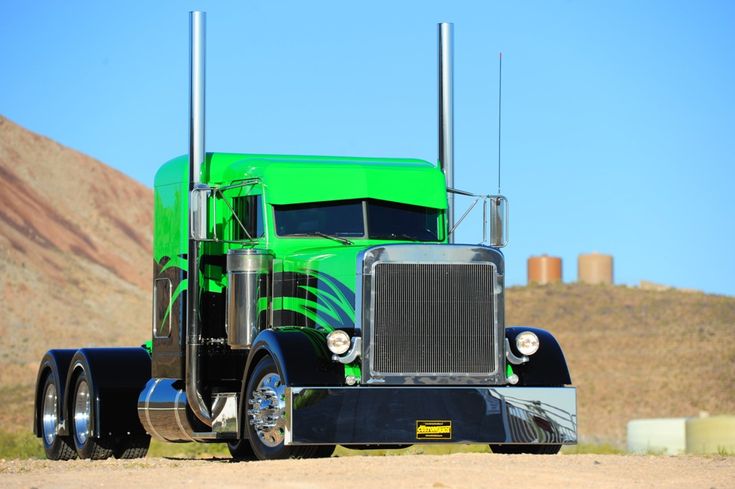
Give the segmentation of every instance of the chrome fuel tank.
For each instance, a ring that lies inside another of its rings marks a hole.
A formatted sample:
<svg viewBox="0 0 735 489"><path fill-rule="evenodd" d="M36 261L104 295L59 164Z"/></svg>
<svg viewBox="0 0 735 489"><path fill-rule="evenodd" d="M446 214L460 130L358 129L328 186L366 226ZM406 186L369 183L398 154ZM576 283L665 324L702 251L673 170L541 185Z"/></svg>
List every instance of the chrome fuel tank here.
<svg viewBox="0 0 735 489"><path fill-rule="evenodd" d="M189 419L187 415L187 400L185 391L174 386L178 379L154 378L147 383L138 400L138 416L146 431L153 437L160 440L170 442L190 442L195 440Z"/></svg>

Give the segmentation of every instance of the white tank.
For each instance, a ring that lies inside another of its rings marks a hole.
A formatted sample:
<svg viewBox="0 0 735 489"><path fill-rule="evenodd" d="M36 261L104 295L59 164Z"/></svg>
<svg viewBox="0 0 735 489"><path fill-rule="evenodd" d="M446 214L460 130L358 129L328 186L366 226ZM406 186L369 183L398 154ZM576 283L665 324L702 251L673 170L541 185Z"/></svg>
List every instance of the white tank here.
<svg viewBox="0 0 735 489"><path fill-rule="evenodd" d="M686 449L686 424L687 418L660 418L656 419L640 419L628 421L627 430L627 450L632 453L649 453L675 455L684 453Z"/></svg>
<svg viewBox="0 0 735 489"><path fill-rule="evenodd" d="M687 419L686 425L686 452L697 454L735 454L735 416L729 415L719 415Z"/></svg>

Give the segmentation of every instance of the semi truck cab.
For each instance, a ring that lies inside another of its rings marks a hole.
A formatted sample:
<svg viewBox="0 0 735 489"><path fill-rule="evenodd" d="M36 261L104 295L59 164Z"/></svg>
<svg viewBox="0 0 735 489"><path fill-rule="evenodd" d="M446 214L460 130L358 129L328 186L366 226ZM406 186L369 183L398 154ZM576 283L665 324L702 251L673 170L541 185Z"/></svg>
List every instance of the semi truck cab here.
<svg viewBox="0 0 735 489"><path fill-rule="evenodd" d="M451 29L440 24L440 164L417 159L274 155L204 152L204 13L191 13L190 153L163 164L156 176L154 190L153 305L151 341L139 348L87 348L49 351L42 360L37 381L34 428L50 459L133 457L144 456L151 437L170 442L226 443L236 459L329 457L337 444L355 448L403 447L418 443L483 443L500 453L553 453L577 440L576 395L561 348L551 333L538 328L505 326L505 261L500 249L506 243L507 205L504 196L475 194L454 189L451 118ZM470 196L483 210L483 233L479 243L456 244L455 195Z"/></svg>

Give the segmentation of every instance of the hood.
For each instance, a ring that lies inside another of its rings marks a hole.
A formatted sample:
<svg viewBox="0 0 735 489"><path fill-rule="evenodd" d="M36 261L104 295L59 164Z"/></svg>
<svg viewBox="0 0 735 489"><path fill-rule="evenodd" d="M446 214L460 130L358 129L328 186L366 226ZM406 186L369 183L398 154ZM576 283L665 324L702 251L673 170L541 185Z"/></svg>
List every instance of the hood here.
<svg viewBox="0 0 735 489"><path fill-rule="evenodd" d="M376 253L384 257L391 257L391 261L410 261L410 257L423 257L422 261L438 260L443 263L489 261L495 264L497 272L502 278L504 271L504 260L501 252L496 249L478 245L423 244L394 242L389 245L375 241L358 242L352 245L332 244L310 238L302 240L289 240L290 249L282 249L277 252L274 262L274 324L280 326L298 326L315 327L327 332L340 328L354 335L357 299L361 289L358 285L358 280L362 280L362 263L358 264L361 255L370 248L374 251L365 255L367 260Z"/></svg>
<svg viewBox="0 0 735 489"><path fill-rule="evenodd" d="M274 324L280 326L302 326L315 327L329 333L335 329L342 329L352 333L355 327L355 299L358 256L366 249L374 245L335 245L304 247L302 242L300 249L278 250L274 262Z"/></svg>

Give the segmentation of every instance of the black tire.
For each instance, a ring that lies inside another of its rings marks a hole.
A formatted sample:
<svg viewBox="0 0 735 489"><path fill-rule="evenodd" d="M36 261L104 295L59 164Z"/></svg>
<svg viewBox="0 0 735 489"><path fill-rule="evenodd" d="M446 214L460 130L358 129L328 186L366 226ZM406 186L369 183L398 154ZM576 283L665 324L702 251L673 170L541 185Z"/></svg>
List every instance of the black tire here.
<svg viewBox="0 0 735 489"><path fill-rule="evenodd" d="M491 451L496 454L525 454L548 455L553 455L558 453L561 449L561 445L530 445L508 444L499 445L491 444L490 447Z"/></svg>
<svg viewBox="0 0 735 489"><path fill-rule="evenodd" d="M53 375L49 373L46 378L41 390L39 408L40 433L46 457L50 460L61 460L65 461L77 458L77 454L75 450L70 436L61 436L57 434L59 428L61 416L61 407L64 401L58 397L59 389L55 382Z"/></svg>
<svg viewBox="0 0 735 489"><path fill-rule="evenodd" d="M268 375L272 381L274 375L281 379L280 373L270 355L261 359L253 370L247 383L246 398L243 407L244 411L241 418L247 431L250 444L256 457L261 460L268 460L298 458L308 458L315 451L313 446L285 446L283 438L283 430L275 430L276 438L280 434L280 444L273 440L271 446L263 441L256 430L255 426L251 421L254 417L249 413L251 404L254 400L253 393Z"/></svg>
<svg viewBox="0 0 735 489"><path fill-rule="evenodd" d="M243 438L232 442L228 442L228 449L233 459L239 461L252 461L257 459L252 447L248 439Z"/></svg>
<svg viewBox="0 0 735 489"><path fill-rule="evenodd" d="M147 454L151 440L151 436L127 436L117 440L114 446L113 454L116 459L129 459L144 458Z"/></svg>
<svg viewBox="0 0 735 489"><path fill-rule="evenodd" d="M336 445L316 445L314 451L309 458L327 458L331 457L334 452L336 448Z"/></svg>
<svg viewBox="0 0 735 489"><path fill-rule="evenodd" d="M91 400L90 384L86 372L81 371L76 380L69 412L69 421L76 452L80 459L103 460L113 455L115 441L110 438L96 438L92 436L92 419L94 419L94 404Z"/></svg>

